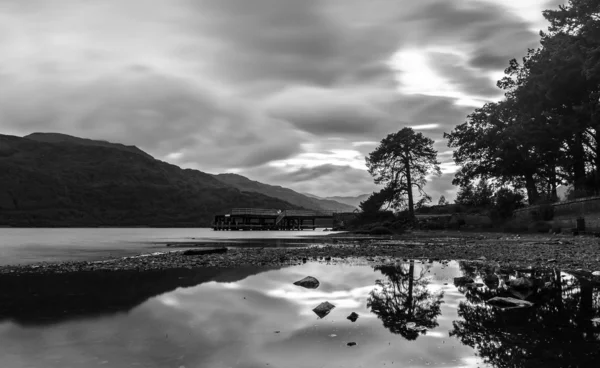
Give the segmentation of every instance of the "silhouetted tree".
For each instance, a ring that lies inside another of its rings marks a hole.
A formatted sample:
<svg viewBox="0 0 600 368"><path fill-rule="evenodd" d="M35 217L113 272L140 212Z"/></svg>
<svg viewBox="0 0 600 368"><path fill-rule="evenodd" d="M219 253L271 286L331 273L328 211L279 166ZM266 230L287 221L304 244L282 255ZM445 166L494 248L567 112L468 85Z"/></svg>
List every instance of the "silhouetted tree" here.
<svg viewBox="0 0 600 368"><path fill-rule="evenodd" d="M410 128L404 128L396 133L390 134L382 140L378 147L366 157L366 165L376 184L383 184L388 192L392 208L398 208L404 204L404 195L407 199L409 217L414 218L414 210L413 189L415 186L421 195L425 196L424 187L427 181L426 176L432 173L441 174L437 157L437 152L433 148L433 140L424 136L420 133L416 133Z"/></svg>
<svg viewBox="0 0 600 368"><path fill-rule="evenodd" d="M438 203L439 206L444 206L448 204L448 203L445 198L446 197L442 195L439 200Z"/></svg>
<svg viewBox="0 0 600 368"><path fill-rule="evenodd" d="M487 181L488 180L480 180L478 184L475 187L472 183L468 183L460 188L455 202L462 205L474 207L489 207L493 202L493 197L494 195L493 190Z"/></svg>
<svg viewBox="0 0 600 368"><path fill-rule="evenodd" d="M490 178L500 185L508 185L517 189L526 188L528 203L533 204L541 200L557 200L556 188L560 184L571 184L578 192L591 194L600 186L600 51L600 2L596 0L571 0L556 10L543 11L544 16L549 22L548 32L541 32L541 48L529 50L520 63L515 59L511 60L498 86L505 91L505 98L501 102L487 104L470 114L465 123L457 126L452 132L445 135L454 151L454 161L461 167L455 177L454 184L464 186L471 181L483 178Z"/></svg>

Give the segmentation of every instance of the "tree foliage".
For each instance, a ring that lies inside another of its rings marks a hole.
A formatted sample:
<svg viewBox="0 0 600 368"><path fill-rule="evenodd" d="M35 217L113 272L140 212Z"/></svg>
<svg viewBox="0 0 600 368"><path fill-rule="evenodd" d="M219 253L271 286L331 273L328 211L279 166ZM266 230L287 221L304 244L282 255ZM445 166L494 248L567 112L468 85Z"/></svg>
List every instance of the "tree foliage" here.
<svg viewBox="0 0 600 368"><path fill-rule="evenodd" d="M429 198L424 191L424 187L427 182L426 177L431 174L440 174L439 162L437 160L437 152L433 148L433 140L424 136L420 133L416 133L410 128L404 128L396 133L392 133L382 140L378 147L366 157L366 164L370 173L374 178L375 183L384 185L384 191L391 208L398 209L403 206L407 205L410 216L414 218L414 210L413 189L417 188L418 193L424 198Z"/></svg>
<svg viewBox="0 0 600 368"><path fill-rule="evenodd" d="M438 202L438 206L444 206L448 204L448 202L446 200L445 196L442 195L439 200Z"/></svg>
<svg viewBox="0 0 600 368"><path fill-rule="evenodd" d="M461 187L457 195L455 202L462 205L473 207L488 207L492 205L494 200L493 201L494 194L493 190L487 180L480 180L478 184L474 185L470 182L462 186Z"/></svg>
<svg viewBox="0 0 600 368"><path fill-rule="evenodd" d="M445 135L454 151L454 161L461 167L454 180L454 184L464 186L476 179L493 179L500 184L526 189L529 203L556 199L556 187L560 184L572 184L576 190L591 192L600 185L600 0L571 0L556 10L548 10L543 13L549 23L548 32L541 32L541 47L529 50L520 63L514 58L505 70L505 77L498 82L498 87L504 90L506 96L502 101L487 104L477 109L467 117L467 121Z"/></svg>

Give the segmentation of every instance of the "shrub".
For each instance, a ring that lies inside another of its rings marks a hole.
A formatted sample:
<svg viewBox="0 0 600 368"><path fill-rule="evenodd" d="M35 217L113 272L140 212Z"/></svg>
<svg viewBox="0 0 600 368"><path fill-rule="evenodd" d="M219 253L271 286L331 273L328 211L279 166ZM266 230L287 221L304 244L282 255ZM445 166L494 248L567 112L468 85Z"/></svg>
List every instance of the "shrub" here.
<svg viewBox="0 0 600 368"><path fill-rule="evenodd" d="M550 223L543 221L536 221L529 224L528 229L529 231L543 233L547 233L552 230L552 226Z"/></svg>
<svg viewBox="0 0 600 368"><path fill-rule="evenodd" d="M554 215L554 207L549 203L541 203L537 209L532 213L533 217L534 220L539 221L549 221L553 219Z"/></svg>
<svg viewBox="0 0 600 368"><path fill-rule="evenodd" d="M392 235L395 233L387 227L379 226L372 229L371 228L370 234L373 235Z"/></svg>
<svg viewBox="0 0 600 368"><path fill-rule="evenodd" d="M506 232L524 232L528 230L528 228L523 222L523 221L513 219L505 223L503 229Z"/></svg>

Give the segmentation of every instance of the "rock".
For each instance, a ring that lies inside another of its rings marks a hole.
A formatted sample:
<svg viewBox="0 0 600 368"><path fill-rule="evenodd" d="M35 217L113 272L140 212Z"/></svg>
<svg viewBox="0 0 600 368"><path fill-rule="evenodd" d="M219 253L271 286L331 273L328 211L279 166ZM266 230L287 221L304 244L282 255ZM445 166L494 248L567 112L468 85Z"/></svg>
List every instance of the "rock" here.
<svg viewBox="0 0 600 368"><path fill-rule="evenodd" d="M428 329L422 326L418 326L415 322L409 322L406 324L406 328L410 330L420 332L425 331Z"/></svg>
<svg viewBox="0 0 600 368"><path fill-rule="evenodd" d="M354 322L358 319L359 315L357 313L353 312L346 318L352 322Z"/></svg>
<svg viewBox="0 0 600 368"><path fill-rule="evenodd" d="M592 276L600 277L600 271L594 271L593 273L592 271Z"/></svg>
<svg viewBox="0 0 600 368"><path fill-rule="evenodd" d="M558 261L555 259L550 259L546 261L549 263L555 263Z"/></svg>
<svg viewBox="0 0 600 368"><path fill-rule="evenodd" d="M511 282L506 282L512 287L510 288L519 289L530 289L534 287L534 286L533 282L529 279L522 277L511 280L508 280Z"/></svg>
<svg viewBox="0 0 600 368"><path fill-rule="evenodd" d="M488 259L484 256L482 256L477 259L484 261L485 261Z"/></svg>
<svg viewBox="0 0 600 368"><path fill-rule="evenodd" d="M529 307L533 306L533 303L527 301L514 298L510 297L494 297L486 302L491 305L503 308L522 308Z"/></svg>
<svg viewBox="0 0 600 368"><path fill-rule="evenodd" d="M320 284L320 282L315 278L311 276L307 276L301 280L294 282L294 285L300 286L311 289L317 289Z"/></svg>
<svg viewBox="0 0 600 368"><path fill-rule="evenodd" d="M495 287L499 285L499 279L497 275L493 274L486 274L483 281L489 287Z"/></svg>
<svg viewBox="0 0 600 368"><path fill-rule="evenodd" d="M595 317L597 318L594 318L591 320L593 324L597 326L600 325L600 317Z"/></svg>
<svg viewBox="0 0 600 368"><path fill-rule="evenodd" d="M320 318L323 318L328 315L333 308L336 306L326 301L320 304L312 310Z"/></svg>
<svg viewBox="0 0 600 368"><path fill-rule="evenodd" d="M193 256L211 254L225 253L227 252L227 248L225 247L221 247L223 248L216 248L194 249L189 249L182 252L183 256Z"/></svg>
<svg viewBox="0 0 600 368"><path fill-rule="evenodd" d="M463 276L464 277L460 277L454 278L454 285L458 287L460 286L464 286L464 285L473 283L474 281L473 279L469 277Z"/></svg>
<svg viewBox="0 0 600 368"><path fill-rule="evenodd" d="M347 346L355 346L358 344L355 342L349 342L348 341Z"/></svg>

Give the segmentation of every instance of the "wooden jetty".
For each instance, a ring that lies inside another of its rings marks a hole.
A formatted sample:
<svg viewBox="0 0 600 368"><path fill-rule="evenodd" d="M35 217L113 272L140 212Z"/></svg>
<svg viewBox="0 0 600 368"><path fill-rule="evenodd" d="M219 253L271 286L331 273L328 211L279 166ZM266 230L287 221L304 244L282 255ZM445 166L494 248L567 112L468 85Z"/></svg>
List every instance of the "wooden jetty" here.
<svg viewBox="0 0 600 368"><path fill-rule="evenodd" d="M247 208L234 208L228 214L215 215L212 226L214 230L303 230L308 229L312 230L316 229L315 220L321 218L333 219L333 212L302 210L285 210L269 209Z"/></svg>

